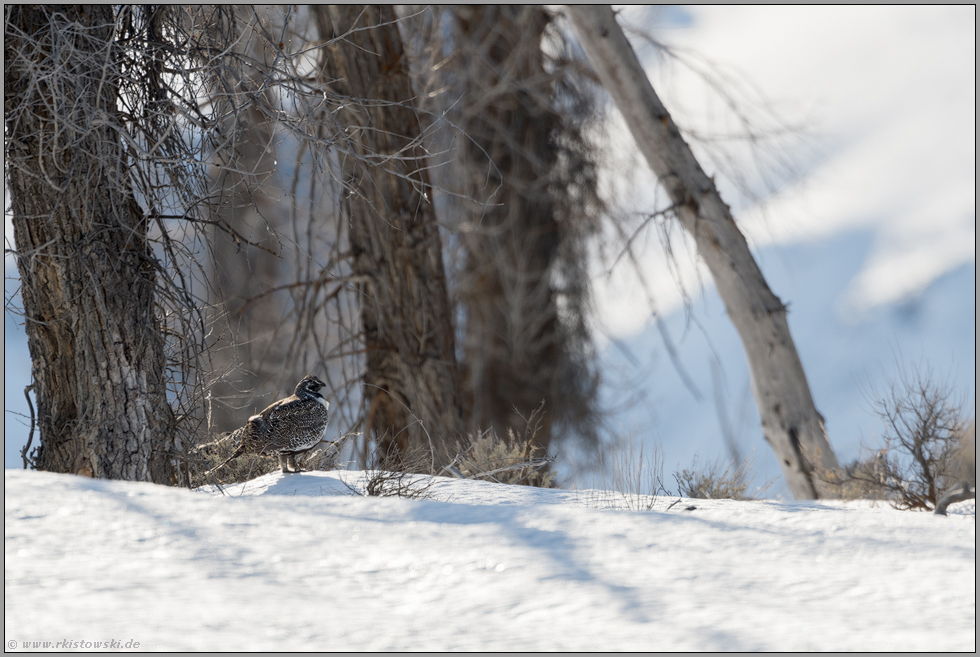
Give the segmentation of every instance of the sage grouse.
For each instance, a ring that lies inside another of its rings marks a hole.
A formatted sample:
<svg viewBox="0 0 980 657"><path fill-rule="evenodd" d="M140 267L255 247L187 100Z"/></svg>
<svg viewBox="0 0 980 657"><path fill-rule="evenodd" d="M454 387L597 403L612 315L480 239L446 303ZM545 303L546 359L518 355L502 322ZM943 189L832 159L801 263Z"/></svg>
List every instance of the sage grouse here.
<svg viewBox="0 0 980 657"><path fill-rule="evenodd" d="M255 453L265 455L277 454L282 472L287 473L299 472L295 459L297 455L309 451L325 438L328 419L329 404L318 391L326 385L314 375L308 375L298 383L292 396L277 401L258 414L250 417L246 425L233 433L231 437L240 439L240 444L231 457L219 466L216 470L244 453Z"/></svg>

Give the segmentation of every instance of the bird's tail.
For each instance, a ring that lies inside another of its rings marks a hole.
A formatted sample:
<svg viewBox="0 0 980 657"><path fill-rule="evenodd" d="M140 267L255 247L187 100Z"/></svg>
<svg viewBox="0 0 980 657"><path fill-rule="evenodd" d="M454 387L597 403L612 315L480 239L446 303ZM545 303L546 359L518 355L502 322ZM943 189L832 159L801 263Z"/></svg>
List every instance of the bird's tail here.
<svg viewBox="0 0 980 657"><path fill-rule="evenodd" d="M205 472L203 476L209 476L222 468L230 462L243 454L247 450L244 441L240 441L238 448L234 451L232 455L219 465ZM239 438L243 429L239 429L232 433L229 439L234 439Z"/></svg>

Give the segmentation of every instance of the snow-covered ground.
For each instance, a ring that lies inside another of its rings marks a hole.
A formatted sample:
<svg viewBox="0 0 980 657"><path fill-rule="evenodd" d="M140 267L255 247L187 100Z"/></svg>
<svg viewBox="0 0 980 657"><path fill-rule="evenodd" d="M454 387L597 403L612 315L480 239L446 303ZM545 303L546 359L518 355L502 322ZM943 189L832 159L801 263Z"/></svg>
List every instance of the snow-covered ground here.
<svg viewBox="0 0 980 657"><path fill-rule="evenodd" d="M975 650L975 504L954 505L948 518L862 502L800 503L656 499L653 511L610 510L614 499L593 491L545 490L439 478L428 500L354 497L340 479L356 484L357 472L274 474L217 493L42 473L5 470L5 642L8 650L34 649L35 642L138 642L140 650L640 650Z"/></svg>

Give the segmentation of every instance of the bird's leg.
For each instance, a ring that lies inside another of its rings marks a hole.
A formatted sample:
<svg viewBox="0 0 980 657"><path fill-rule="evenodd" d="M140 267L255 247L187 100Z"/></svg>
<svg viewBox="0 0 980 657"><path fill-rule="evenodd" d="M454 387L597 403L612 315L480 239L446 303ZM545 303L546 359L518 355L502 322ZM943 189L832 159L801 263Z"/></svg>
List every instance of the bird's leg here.
<svg viewBox="0 0 980 657"><path fill-rule="evenodd" d="M285 453L287 454L280 453L279 458L280 466L283 473L294 473L301 472L301 470L296 463L296 454L292 453Z"/></svg>

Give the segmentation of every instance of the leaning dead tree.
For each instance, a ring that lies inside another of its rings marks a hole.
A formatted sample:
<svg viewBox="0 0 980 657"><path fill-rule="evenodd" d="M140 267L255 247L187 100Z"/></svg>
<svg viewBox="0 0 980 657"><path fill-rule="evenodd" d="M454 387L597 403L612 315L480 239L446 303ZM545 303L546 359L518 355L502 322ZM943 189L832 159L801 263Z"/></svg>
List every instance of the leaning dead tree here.
<svg viewBox="0 0 980 657"><path fill-rule="evenodd" d="M706 175L650 83L638 59L609 6L568 6L566 10L596 73L622 113L637 144L672 201L671 210L694 239L699 254L709 268L728 313L740 335L750 367L752 386L762 421L764 437L777 455L791 493L800 500L824 496L818 473L839 467L813 399L786 320L786 306L772 293L733 218L710 177Z"/></svg>
<svg viewBox="0 0 980 657"><path fill-rule="evenodd" d="M411 79L392 7L386 6L318 6L311 9L323 42L318 69L323 95L334 103L328 116L335 124L337 144L332 150L339 163L344 189L342 208L347 219L352 280L356 281L365 358L363 388L365 435L374 437L383 458L401 459L411 446L431 450L436 465L448 457L448 448L462 433L462 418L458 400L458 376L451 308L447 291L441 243L433 205Z"/></svg>
<svg viewBox="0 0 980 657"><path fill-rule="evenodd" d="M35 459L37 469L105 478L170 483L174 420L165 385L165 344L155 292L159 264L147 236L152 223L136 200L129 182L130 159L123 142L115 9L111 6L31 6L5 6L4 91L6 185L9 190L28 344L31 352L41 443Z"/></svg>
<svg viewBox="0 0 980 657"><path fill-rule="evenodd" d="M949 505L971 499L976 499L976 491L975 487L971 488L969 482L963 481L943 496L936 505L934 510L934 514L939 515L947 515L947 509Z"/></svg>

